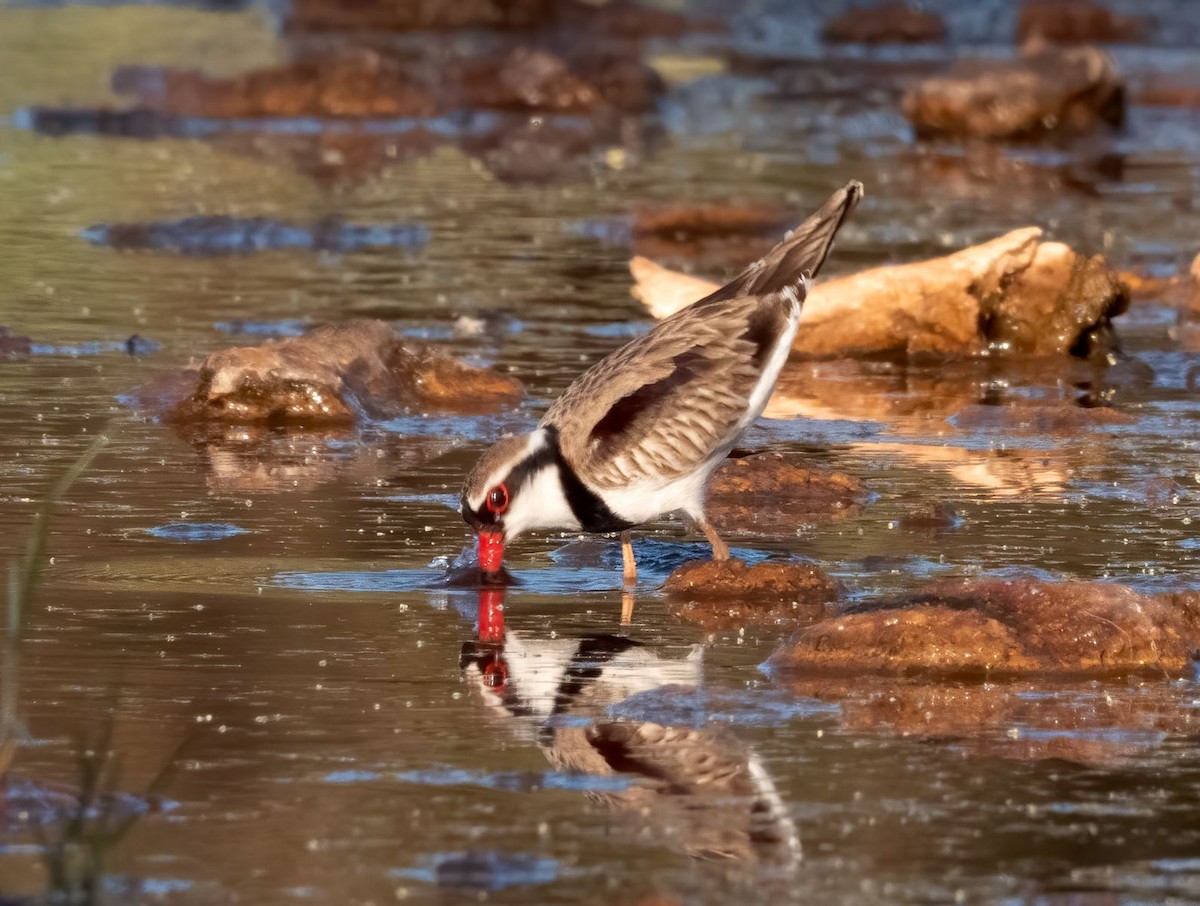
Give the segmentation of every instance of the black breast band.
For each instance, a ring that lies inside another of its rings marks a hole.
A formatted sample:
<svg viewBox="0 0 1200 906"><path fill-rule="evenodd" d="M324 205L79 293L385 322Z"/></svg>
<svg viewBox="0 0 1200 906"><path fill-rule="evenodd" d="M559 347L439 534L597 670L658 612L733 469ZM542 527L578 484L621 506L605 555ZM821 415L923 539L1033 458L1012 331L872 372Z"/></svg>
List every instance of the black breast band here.
<svg viewBox="0 0 1200 906"><path fill-rule="evenodd" d="M547 443L541 452L556 464L565 496L572 512L584 531L592 533L608 533L624 531L634 525L615 514L598 495L586 487L561 453L558 430L553 426L547 426L542 429L546 433Z"/></svg>

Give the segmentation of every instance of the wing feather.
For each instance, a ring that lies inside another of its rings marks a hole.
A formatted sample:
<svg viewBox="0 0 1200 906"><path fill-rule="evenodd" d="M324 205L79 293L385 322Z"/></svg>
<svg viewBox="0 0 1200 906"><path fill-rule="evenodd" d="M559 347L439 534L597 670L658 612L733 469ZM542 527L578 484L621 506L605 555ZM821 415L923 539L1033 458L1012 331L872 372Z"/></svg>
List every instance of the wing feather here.
<svg viewBox="0 0 1200 906"><path fill-rule="evenodd" d="M622 487L643 480L671 481L693 470L738 438L766 360L799 312L809 280L818 273L840 224L862 195L862 185L853 181L834 195L780 244L723 288L661 322L581 375L545 414L540 425L557 427L563 455L587 484L598 489Z"/></svg>

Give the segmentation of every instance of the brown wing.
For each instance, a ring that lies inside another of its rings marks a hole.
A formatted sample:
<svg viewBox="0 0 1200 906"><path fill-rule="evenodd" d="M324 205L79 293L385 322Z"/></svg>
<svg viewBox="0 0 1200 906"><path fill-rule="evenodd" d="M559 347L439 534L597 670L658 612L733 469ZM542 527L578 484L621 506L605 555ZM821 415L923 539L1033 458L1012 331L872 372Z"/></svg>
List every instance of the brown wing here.
<svg viewBox="0 0 1200 906"><path fill-rule="evenodd" d="M844 217L862 195L861 184L851 182L773 250L716 293L680 311L592 367L573 383L545 415L540 424L558 428L562 453L591 487L618 488L645 478L671 480L692 471L729 440L746 413L763 365L805 296L805 281L816 274Z"/></svg>
<svg viewBox="0 0 1200 906"><path fill-rule="evenodd" d="M760 320L758 299L739 299L703 311L692 308L683 310L586 371L547 412L541 423L558 427L562 453L588 484L598 488L620 487L643 478L672 479L693 470L719 447L744 415L759 373L755 363L757 349L751 319ZM759 333L778 335L775 325L769 325Z"/></svg>

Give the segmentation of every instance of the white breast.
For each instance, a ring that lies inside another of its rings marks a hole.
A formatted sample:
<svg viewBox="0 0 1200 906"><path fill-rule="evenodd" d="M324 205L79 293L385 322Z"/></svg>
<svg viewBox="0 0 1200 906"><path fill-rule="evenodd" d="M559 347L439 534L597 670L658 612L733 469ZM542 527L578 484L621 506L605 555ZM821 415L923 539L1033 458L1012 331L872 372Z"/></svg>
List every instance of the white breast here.
<svg viewBox="0 0 1200 906"><path fill-rule="evenodd" d="M598 492L608 507L628 522L638 524L651 521L671 512L683 511L696 520L703 516L705 489L710 475L721 463L748 427L761 416L789 357L798 327L801 306L794 294L790 294L793 302L786 326L766 361L761 374L752 392L745 412L732 431L704 462L690 473L671 480L646 480L621 488Z"/></svg>

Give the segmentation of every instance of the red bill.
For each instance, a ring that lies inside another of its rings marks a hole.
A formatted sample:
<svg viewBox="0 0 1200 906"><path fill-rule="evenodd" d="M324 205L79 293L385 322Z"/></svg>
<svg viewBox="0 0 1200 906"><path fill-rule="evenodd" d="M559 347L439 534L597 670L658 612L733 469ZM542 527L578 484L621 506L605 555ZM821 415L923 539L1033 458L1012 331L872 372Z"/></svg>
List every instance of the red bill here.
<svg viewBox="0 0 1200 906"><path fill-rule="evenodd" d="M499 573L502 568L504 542L502 533L497 532L481 532L478 536L478 557L481 570L486 574L492 574Z"/></svg>

